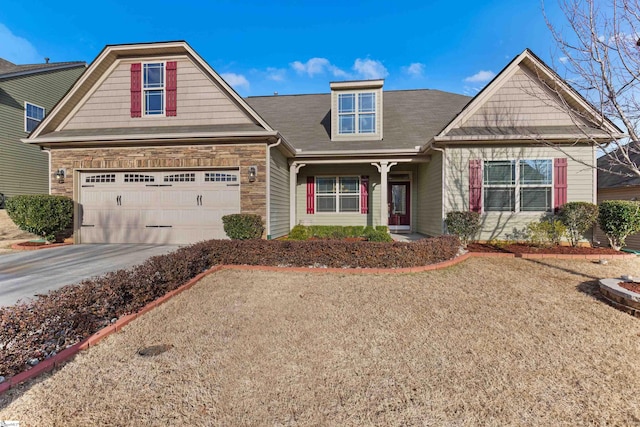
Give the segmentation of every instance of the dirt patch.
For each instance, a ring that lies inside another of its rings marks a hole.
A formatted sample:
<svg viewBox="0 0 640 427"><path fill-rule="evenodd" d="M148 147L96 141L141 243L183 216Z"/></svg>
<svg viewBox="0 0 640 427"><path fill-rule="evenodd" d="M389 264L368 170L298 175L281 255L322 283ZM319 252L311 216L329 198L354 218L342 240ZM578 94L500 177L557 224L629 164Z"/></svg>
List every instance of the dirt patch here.
<svg viewBox="0 0 640 427"><path fill-rule="evenodd" d="M78 356L61 369L0 396L0 419L20 420L21 425L348 425L585 425L590 424L633 425L640 417L636 390L640 389L640 372L636 367L640 322L593 297L598 289L597 279L639 270L638 260L612 260L607 266L583 260L472 259L449 269L418 274L368 276L240 271L227 271L213 275ZM140 357L139 349L161 344L172 347L151 357Z"/></svg>
<svg viewBox="0 0 640 427"><path fill-rule="evenodd" d="M588 255L600 254L604 255L621 254L621 252L608 248L586 247L558 246L548 247L539 247L523 244L512 244L496 245L476 243L469 243L467 249L471 252L499 253L532 254L565 254Z"/></svg>

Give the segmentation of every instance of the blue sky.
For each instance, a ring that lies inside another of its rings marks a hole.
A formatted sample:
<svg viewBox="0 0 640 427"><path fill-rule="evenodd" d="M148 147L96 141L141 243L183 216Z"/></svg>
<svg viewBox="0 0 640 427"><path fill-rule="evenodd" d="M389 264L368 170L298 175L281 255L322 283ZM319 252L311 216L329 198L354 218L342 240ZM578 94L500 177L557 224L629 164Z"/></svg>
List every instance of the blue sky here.
<svg viewBox="0 0 640 427"><path fill-rule="evenodd" d="M329 92L329 81L370 78L385 78L385 90L428 88L473 95L481 88L515 56L528 47L551 65L558 65L558 55L542 14L540 2L536 0L450 1L260 1L170 1L142 2L114 0L91 2L33 0L26 2L6 0L0 9L0 57L16 63L37 63L48 57L54 62L81 60L90 63L106 44L185 40L243 96L261 95ZM545 2L547 13L554 22L562 23L555 0Z"/></svg>

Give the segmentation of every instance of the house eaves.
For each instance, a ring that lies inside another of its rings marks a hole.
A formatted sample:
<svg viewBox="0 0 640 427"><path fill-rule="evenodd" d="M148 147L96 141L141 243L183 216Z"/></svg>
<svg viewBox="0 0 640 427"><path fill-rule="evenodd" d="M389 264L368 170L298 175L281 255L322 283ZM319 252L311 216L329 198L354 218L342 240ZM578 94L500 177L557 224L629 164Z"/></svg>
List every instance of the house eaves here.
<svg viewBox="0 0 640 427"><path fill-rule="evenodd" d="M59 64L51 64L52 66L42 68L22 70L19 70L12 72L0 74L0 80L13 78L26 76L48 72L57 71L82 67L86 67L86 63L81 61L76 62L72 62Z"/></svg>

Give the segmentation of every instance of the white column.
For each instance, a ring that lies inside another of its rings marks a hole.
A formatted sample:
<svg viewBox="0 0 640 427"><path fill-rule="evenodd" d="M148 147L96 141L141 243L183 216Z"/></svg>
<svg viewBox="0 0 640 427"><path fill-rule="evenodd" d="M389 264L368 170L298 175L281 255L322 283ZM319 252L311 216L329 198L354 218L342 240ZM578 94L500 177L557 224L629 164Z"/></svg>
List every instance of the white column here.
<svg viewBox="0 0 640 427"><path fill-rule="evenodd" d="M380 173L381 177L381 192L380 199L381 201L380 206L381 210L380 215L380 225L388 226L388 173L391 168L397 164L397 162L382 161L378 163L370 163L377 168Z"/></svg>
<svg viewBox="0 0 640 427"><path fill-rule="evenodd" d="M290 225L289 229L291 230L297 224L296 219L296 205L297 179L297 175L299 170L307 164L301 163L292 163L290 166Z"/></svg>

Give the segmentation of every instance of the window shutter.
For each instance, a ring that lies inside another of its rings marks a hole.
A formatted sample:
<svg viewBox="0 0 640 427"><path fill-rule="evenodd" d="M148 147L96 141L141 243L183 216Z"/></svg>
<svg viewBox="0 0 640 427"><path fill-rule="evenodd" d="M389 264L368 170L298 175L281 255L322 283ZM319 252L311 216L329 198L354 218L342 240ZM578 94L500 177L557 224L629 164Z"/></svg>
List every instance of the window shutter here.
<svg viewBox="0 0 640 427"><path fill-rule="evenodd" d="M469 161L469 210L475 212L482 212L482 161L478 159L473 159Z"/></svg>
<svg viewBox="0 0 640 427"><path fill-rule="evenodd" d="M141 103L142 99L141 90L141 63L132 63L131 66L131 91L131 117L141 117Z"/></svg>
<svg viewBox="0 0 640 427"><path fill-rule="evenodd" d="M554 161L554 210L558 210L561 206L567 202L567 158L555 158Z"/></svg>
<svg viewBox="0 0 640 427"><path fill-rule="evenodd" d="M177 116L177 61L168 61L166 64L166 116Z"/></svg>
<svg viewBox="0 0 640 427"><path fill-rule="evenodd" d="M360 186L360 190L361 214L368 214L368 194L369 180L369 176L361 176Z"/></svg>
<svg viewBox="0 0 640 427"><path fill-rule="evenodd" d="M307 179L307 214L314 214L315 189L315 180L313 176L308 176Z"/></svg>

